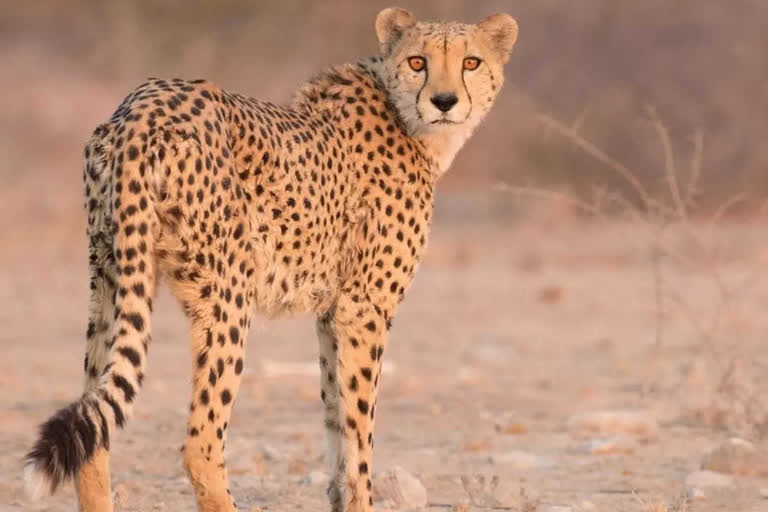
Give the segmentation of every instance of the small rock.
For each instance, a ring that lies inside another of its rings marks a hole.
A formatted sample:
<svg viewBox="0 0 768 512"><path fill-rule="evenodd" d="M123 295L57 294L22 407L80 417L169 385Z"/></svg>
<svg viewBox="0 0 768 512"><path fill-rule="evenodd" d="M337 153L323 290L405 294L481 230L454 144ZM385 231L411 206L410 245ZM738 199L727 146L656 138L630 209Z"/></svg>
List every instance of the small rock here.
<svg viewBox="0 0 768 512"><path fill-rule="evenodd" d="M261 447L261 452L264 458L269 461L280 461L285 459L286 455L282 452L273 446L269 444L264 443Z"/></svg>
<svg viewBox="0 0 768 512"><path fill-rule="evenodd" d="M573 512L573 511L572 507L564 505L549 505L540 510L542 511L540 512Z"/></svg>
<svg viewBox="0 0 768 512"><path fill-rule="evenodd" d="M398 509L397 508L397 506L394 501L390 499L385 499L387 500L376 501L376 507L381 510L389 511Z"/></svg>
<svg viewBox="0 0 768 512"><path fill-rule="evenodd" d="M768 452L757 448L754 444L739 438L731 438L706 455L702 463L702 469L738 475L754 476L763 477L768 476Z"/></svg>
<svg viewBox="0 0 768 512"><path fill-rule="evenodd" d="M492 455L489 460L495 464L505 465L517 469L546 468L554 466L553 462L549 460L528 452L516 450L506 452Z"/></svg>
<svg viewBox="0 0 768 512"><path fill-rule="evenodd" d="M462 451L467 452L486 452L491 449L491 445L489 441L485 440L471 440L466 442L462 448Z"/></svg>
<svg viewBox="0 0 768 512"><path fill-rule="evenodd" d="M322 471L313 471L301 479L300 483L306 485L326 485L329 480L328 474Z"/></svg>
<svg viewBox="0 0 768 512"><path fill-rule="evenodd" d="M555 285L551 285L540 288L538 295L539 300L543 303L548 304L555 304L561 301L563 294L563 290L561 286Z"/></svg>
<svg viewBox="0 0 768 512"><path fill-rule="evenodd" d="M526 425L521 423L517 423L513 422L508 424L504 426L498 425L497 430L501 433L507 435L523 435L528 433L528 429Z"/></svg>
<svg viewBox="0 0 768 512"><path fill-rule="evenodd" d="M571 447L568 451L575 454L604 455L615 454L630 454L634 452L634 447L628 439L622 438L611 438L607 439L592 439Z"/></svg>
<svg viewBox="0 0 768 512"><path fill-rule="evenodd" d="M728 475L712 471L704 470L693 472L686 476L685 483L688 488L696 487L700 488L715 487L727 487L733 485L733 478Z"/></svg>
<svg viewBox="0 0 768 512"><path fill-rule="evenodd" d="M422 509L426 507L427 501L427 495L426 490L420 481L401 467L395 465L395 467L379 474L374 475L373 482L373 498L378 502L383 502L390 499L396 508L416 509Z"/></svg>
<svg viewBox="0 0 768 512"><path fill-rule="evenodd" d="M456 376L457 380L467 383L473 382L477 380L477 372L474 368L466 366L460 366L456 372Z"/></svg>
<svg viewBox="0 0 768 512"><path fill-rule="evenodd" d="M702 500L706 498L706 496L702 490L697 487L691 487L687 489L687 498L691 500Z"/></svg>
<svg viewBox="0 0 768 512"><path fill-rule="evenodd" d="M768 488L761 488L759 491L760 496L764 499L768 499Z"/></svg>
<svg viewBox="0 0 768 512"><path fill-rule="evenodd" d="M113 487L112 496L113 502L116 507L123 507L127 508L135 505L136 496L135 489L131 489L127 483L119 483Z"/></svg>
<svg viewBox="0 0 768 512"><path fill-rule="evenodd" d="M648 411L616 410L614 411L599 411L577 414L568 419L568 428L572 433L582 435L586 434L611 435L623 434L646 438L655 438L658 433L658 421Z"/></svg>

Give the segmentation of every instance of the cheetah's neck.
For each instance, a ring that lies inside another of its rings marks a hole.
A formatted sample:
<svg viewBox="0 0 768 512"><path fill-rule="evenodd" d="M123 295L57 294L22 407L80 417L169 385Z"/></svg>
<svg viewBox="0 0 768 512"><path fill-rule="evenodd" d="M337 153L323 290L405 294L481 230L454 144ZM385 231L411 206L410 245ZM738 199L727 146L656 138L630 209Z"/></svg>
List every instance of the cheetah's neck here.
<svg viewBox="0 0 768 512"><path fill-rule="evenodd" d="M302 86L294 97L293 105L306 107L312 110L336 110L345 105L347 97L356 97L361 85L388 94L381 57L369 57L361 60L354 64L338 66L318 75ZM423 148L424 155L430 162L429 171L434 179L439 178L450 166L458 152L474 131L475 124L465 123L453 126L443 126L433 129L422 131L402 120L394 107L390 107L392 115L399 119L401 129L414 141ZM369 81L366 84L365 75Z"/></svg>
<svg viewBox="0 0 768 512"><path fill-rule="evenodd" d="M414 132L414 128L408 126L406 122L404 128L412 138L420 142L424 148L429 158L433 161L435 166L432 171L437 178L447 171L458 152L473 133L475 125L465 124L453 127L442 127L438 129L421 132ZM381 58L377 57L371 57L360 61L360 65L375 77L385 90L387 81Z"/></svg>
<svg viewBox="0 0 768 512"><path fill-rule="evenodd" d="M422 143L429 154L436 163L438 168L439 175L442 175L450 166L459 150L462 148L467 139L471 136L472 128L463 127L455 129L447 129L421 134L414 137Z"/></svg>

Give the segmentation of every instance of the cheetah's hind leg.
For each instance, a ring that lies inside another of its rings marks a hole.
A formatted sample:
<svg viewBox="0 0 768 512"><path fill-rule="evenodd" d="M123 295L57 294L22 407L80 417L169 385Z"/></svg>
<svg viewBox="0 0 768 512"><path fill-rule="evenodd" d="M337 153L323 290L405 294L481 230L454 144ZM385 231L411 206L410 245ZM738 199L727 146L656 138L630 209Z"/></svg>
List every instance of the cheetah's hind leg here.
<svg viewBox="0 0 768 512"><path fill-rule="evenodd" d="M344 473L343 442L343 431L338 379L338 345L331 323L331 315L324 315L316 321L316 328L319 344L319 359L321 374L321 398L324 408L324 420L327 456L331 477L327 490L328 497L332 512L343 512L343 477Z"/></svg>
<svg viewBox="0 0 768 512"><path fill-rule="evenodd" d="M170 283L176 295L186 306L186 312L192 321L191 333L193 354L195 362L192 396L183 456L184 466L196 492L199 510L203 512L232 512L237 509L228 488L228 478L224 458L224 450L229 420L238 390L244 365L245 345L249 323L246 293L242 281L234 286L229 278L206 272L200 267L200 288L205 289L204 298L200 300L201 292L194 287ZM225 289L227 297L233 297L230 301L223 298Z"/></svg>

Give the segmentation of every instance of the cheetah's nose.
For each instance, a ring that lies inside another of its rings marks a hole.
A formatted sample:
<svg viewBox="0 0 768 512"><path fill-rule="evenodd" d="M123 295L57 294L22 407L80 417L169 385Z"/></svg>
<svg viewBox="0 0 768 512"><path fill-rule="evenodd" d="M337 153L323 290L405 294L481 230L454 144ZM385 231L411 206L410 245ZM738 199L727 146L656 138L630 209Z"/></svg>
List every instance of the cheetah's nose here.
<svg viewBox="0 0 768 512"><path fill-rule="evenodd" d="M457 96L453 93L439 93L431 96L431 101L436 108L443 112L448 112L458 101Z"/></svg>

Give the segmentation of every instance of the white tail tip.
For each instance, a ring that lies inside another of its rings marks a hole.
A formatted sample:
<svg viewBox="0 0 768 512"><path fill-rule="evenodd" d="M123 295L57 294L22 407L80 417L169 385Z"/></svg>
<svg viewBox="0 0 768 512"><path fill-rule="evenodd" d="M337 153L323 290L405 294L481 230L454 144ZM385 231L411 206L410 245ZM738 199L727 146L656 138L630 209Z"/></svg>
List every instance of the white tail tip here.
<svg viewBox="0 0 768 512"><path fill-rule="evenodd" d="M27 462L24 467L24 474L23 474L25 490L28 497L31 501L37 501L50 494L51 483L48 477L44 472L39 470L33 462Z"/></svg>

